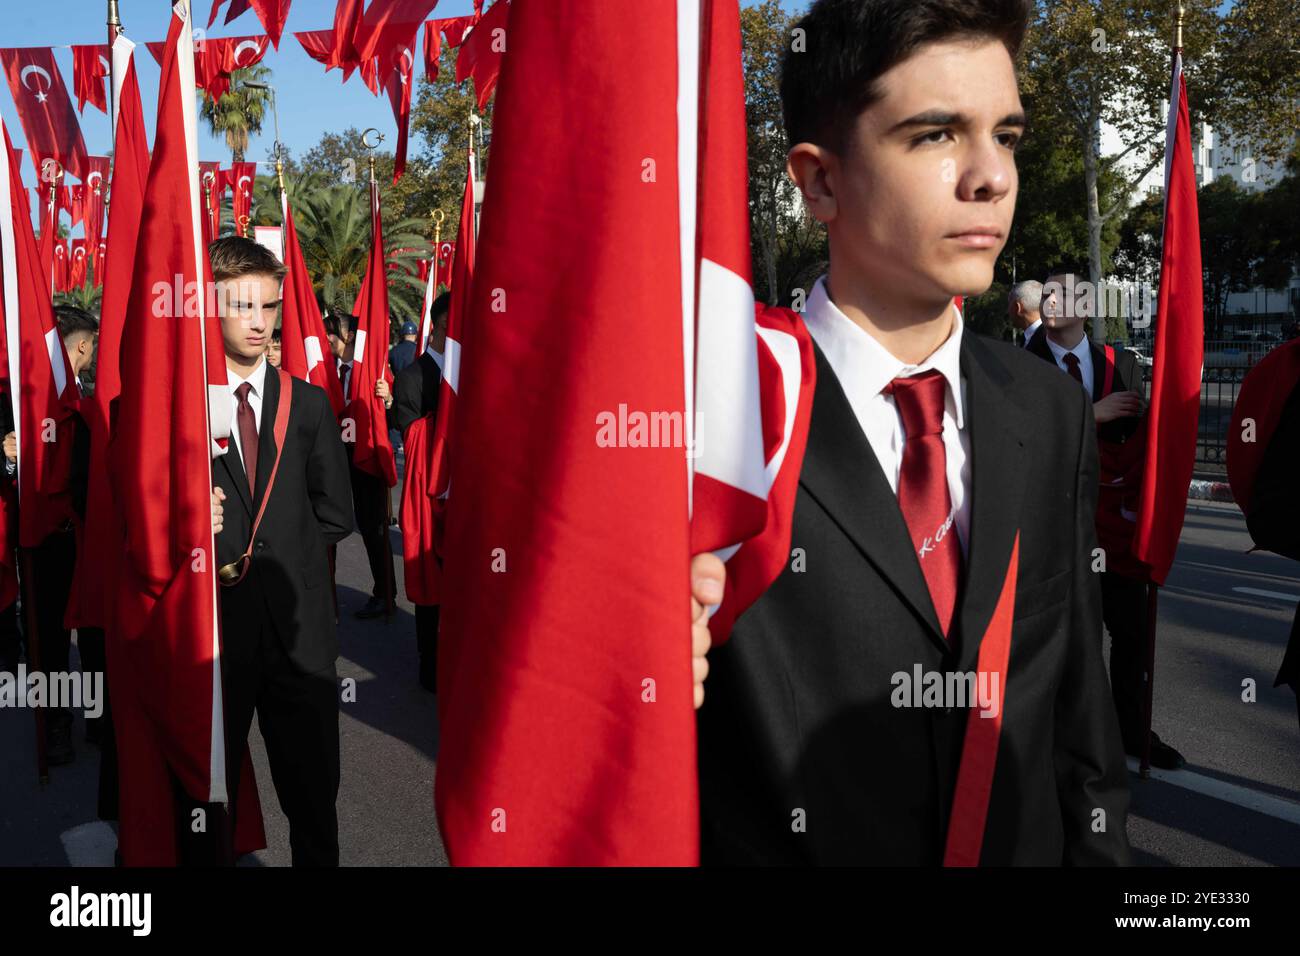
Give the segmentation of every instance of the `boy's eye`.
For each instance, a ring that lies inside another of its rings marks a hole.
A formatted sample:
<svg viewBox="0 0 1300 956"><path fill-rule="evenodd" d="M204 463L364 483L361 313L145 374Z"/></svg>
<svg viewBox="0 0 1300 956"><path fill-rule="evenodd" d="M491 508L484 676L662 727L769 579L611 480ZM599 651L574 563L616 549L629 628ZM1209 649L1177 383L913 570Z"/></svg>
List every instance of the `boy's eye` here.
<svg viewBox="0 0 1300 956"><path fill-rule="evenodd" d="M1020 134L1012 132L997 133L995 139L1002 145L1014 151L1017 147L1021 138Z"/></svg>
<svg viewBox="0 0 1300 956"><path fill-rule="evenodd" d="M951 130L945 128L931 131L923 134L913 140L914 145L930 144L942 142L944 137L951 137Z"/></svg>

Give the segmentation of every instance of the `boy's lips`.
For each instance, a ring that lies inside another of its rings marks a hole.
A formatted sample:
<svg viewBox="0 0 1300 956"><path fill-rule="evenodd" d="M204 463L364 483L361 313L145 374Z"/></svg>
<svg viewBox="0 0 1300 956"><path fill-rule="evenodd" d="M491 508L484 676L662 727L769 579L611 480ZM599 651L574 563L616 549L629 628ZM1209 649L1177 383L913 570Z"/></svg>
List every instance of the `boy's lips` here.
<svg viewBox="0 0 1300 956"><path fill-rule="evenodd" d="M951 234L945 238L954 240L967 247L981 249L995 247L1003 240L1003 233L1000 228L989 226L979 226Z"/></svg>

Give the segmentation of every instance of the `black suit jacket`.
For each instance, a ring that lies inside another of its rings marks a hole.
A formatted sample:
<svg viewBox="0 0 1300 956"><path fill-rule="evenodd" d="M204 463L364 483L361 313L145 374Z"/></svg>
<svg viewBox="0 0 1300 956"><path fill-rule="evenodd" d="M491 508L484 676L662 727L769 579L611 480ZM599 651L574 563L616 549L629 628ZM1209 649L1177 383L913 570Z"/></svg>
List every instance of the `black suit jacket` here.
<svg viewBox="0 0 1300 956"><path fill-rule="evenodd" d="M393 415L396 426L404 434L413 422L426 415L437 413L441 375L437 364L427 352L422 353L397 373L393 386Z"/></svg>
<svg viewBox="0 0 1300 956"><path fill-rule="evenodd" d="M1297 477L1300 473L1300 383L1292 390L1261 461L1247 508L1248 528L1256 546L1300 561L1300 498L1297 494ZM1300 609L1298 609L1288 645L1275 685L1289 684L1300 693Z"/></svg>
<svg viewBox="0 0 1300 956"><path fill-rule="evenodd" d="M220 588L225 641L256 633L269 621L289 657L303 672L315 672L332 664L339 654L326 548L353 531L353 510L348 464L338 425L323 389L295 379L289 409L290 419L277 477L257 537L248 574L237 586ZM274 427L280 392L279 375L268 367L261 412L255 496L251 494L236 442L214 463L213 482L225 492L223 529L216 537L218 567L236 560L247 546L256 511L267 486L275 455Z"/></svg>
<svg viewBox="0 0 1300 956"><path fill-rule="evenodd" d="M713 650L705 704L698 713L703 859L706 863L937 865L941 862L965 729L970 711L894 707L892 675L914 669L975 671L981 641L1000 593L1016 533L1020 533L1020 556L1003 725L981 858L982 864L1110 864L1127 862L1127 772L1102 656L1099 580L1090 570L1099 471L1091 406L1074 382L1008 343L988 341L966 330L961 353L971 447L971 539L950 644L943 638L898 502L828 363L817 350L817 381L810 431L794 512L792 548L802 549L805 567L788 566L771 588L738 620L729 642ZM1097 809L1105 813L1105 832L1092 832ZM800 810L806 830L795 832Z"/></svg>
<svg viewBox="0 0 1300 956"><path fill-rule="evenodd" d="M1111 391L1142 390L1142 372L1136 354L1121 347L1115 347L1115 376ZM1122 444L1126 443L1137 432L1142 416L1130 416L1117 419L1097 426L1097 436L1099 440ZM1092 402L1097 402L1103 397L1105 360L1103 349L1094 343L1089 342L1093 368ZM1046 332L1042 327L1024 349L1049 362L1060 372L1060 367L1050 349Z"/></svg>

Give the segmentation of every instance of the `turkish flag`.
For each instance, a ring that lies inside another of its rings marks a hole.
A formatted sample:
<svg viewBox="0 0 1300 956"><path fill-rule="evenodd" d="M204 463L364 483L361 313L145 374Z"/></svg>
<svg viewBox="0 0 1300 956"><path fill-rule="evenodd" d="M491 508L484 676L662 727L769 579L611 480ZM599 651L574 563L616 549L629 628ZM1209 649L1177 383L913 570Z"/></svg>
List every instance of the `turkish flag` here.
<svg viewBox="0 0 1300 956"><path fill-rule="evenodd" d="M361 65L363 58L357 49L358 35L364 14L364 0L338 0L335 13L331 54L328 68L339 68L343 70L345 82L356 68Z"/></svg>
<svg viewBox="0 0 1300 956"><path fill-rule="evenodd" d="M110 48L106 45L73 45L72 49L74 66L74 91L77 98L79 111L84 112L84 106L88 101L103 113L108 114L108 106L105 90L105 78L109 76L110 68L108 57Z"/></svg>
<svg viewBox="0 0 1300 956"><path fill-rule="evenodd" d="M206 40L196 55L196 83L214 100L218 100L228 92L232 75L235 70L249 67L261 61L271 44L266 36L243 36Z"/></svg>
<svg viewBox="0 0 1300 956"><path fill-rule="evenodd" d="M251 220L251 211L253 182L256 175L256 163L233 163L227 172L227 180L233 191L233 213L236 232L240 235L244 235Z"/></svg>
<svg viewBox="0 0 1300 956"><path fill-rule="evenodd" d="M318 386L326 392L336 417L343 411L343 399L335 360L329 349L327 337L313 287L300 246L287 194L282 192L284 266L287 270L282 292L281 325L282 367L288 374Z"/></svg>
<svg viewBox="0 0 1300 956"><path fill-rule="evenodd" d="M358 469L381 478L391 487L396 484L396 464L389 437L384 403L374 392L379 376L391 383L392 377L387 360L390 322L378 183L371 183L370 190L372 221L372 240L368 266L353 312L357 319L353 364L343 417L353 423L354 447L353 464Z"/></svg>
<svg viewBox="0 0 1300 956"><path fill-rule="evenodd" d="M1152 582L1163 585L1173 560L1185 515L1187 490L1194 468L1201 395L1201 370L1203 362L1203 280L1195 175L1186 92L1180 51L1175 53L1166 144L1164 228L1153 362L1151 402L1147 414L1147 437L1141 499L1133 541L1133 555L1149 567Z"/></svg>
<svg viewBox="0 0 1300 956"><path fill-rule="evenodd" d="M224 22L228 24L252 7L277 50L284 28L292 0L230 0L231 4ZM227 0L214 0L209 16L208 27L211 28L222 5Z"/></svg>
<svg viewBox="0 0 1300 956"><path fill-rule="evenodd" d="M101 289L105 281L103 273L106 254L106 240L102 238L97 241L93 266L94 286Z"/></svg>
<svg viewBox="0 0 1300 956"><path fill-rule="evenodd" d="M81 180L85 180L87 153L75 110L50 48L0 48L0 56L38 178L43 183L51 181L48 172L42 173L44 161L52 159L58 162L64 171Z"/></svg>
<svg viewBox="0 0 1300 956"><path fill-rule="evenodd" d="M413 45L415 35L420 25L437 4L437 0L387 0L379 3L371 2L355 31L355 48L360 62L378 58L379 75L386 76L395 65L402 49Z"/></svg>
<svg viewBox="0 0 1300 956"><path fill-rule="evenodd" d="M103 235L105 204L105 194L109 185L111 162L108 156L88 156L88 171L84 194L84 220L87 236L97 240Z"/></svg>
<svg viewBox="0 0 1300 956"><path fill-rule="evenodd" d="M479 19L460 47L456 67L456 82L461 83L467 76L474 80L478 109L483 110L496 85L506 47L506 34L510 10L510 0L498 0L491 9Z"/></svg>
<svg viewBox="0 0 1300 956"><path fill-rule="evenodd" d="M18 449L19 546L36 547L74 515L71 499L71 451L79 392L55 320L49 288L43 283L37 246L26 204L26 196L6 126L0 121L4 147L0 153L0 235L8 358L8 375Z"/></svg>
<svg viewBox="0 0 1300 956"><path fill-rule="evenodd" d="M203 293L210 275L201 239L193 57L188 5L178 4L173 11L160 83L157 135L142 207L127 311L119 351L121 391L116 404L110 458L114 497L128 543L119 570L110 651L113 704L122 768L120 849L128 865L175 863L171 778L199 802L228 802L221 674L221 647L210 502L214 440L228 440L230 412L218 320ZM246 817L247 793L242 787L238 797L237 830Z"/></svg>
<svg viewBox="0 0 1300 956"><path fill-rule="evenodd" d="M70 289L69 278L69 257L67 244L62 240L55 240L53 247L52 288L55 293L65 293Z"/></svg>
<svg viewBox="0 0 1300 956"><path fill-rule="evenodd" d="M332 62L335 35L333 30L297 31L293 35L311 58L325 65L327 72L338 65Z"/></svg>
<svg viewBox="0 0 1300 956"><path fill-rule="evenodd" d="M392 108L398 132L395 154L393 182L397 182L405 170L406 164L412 88L414 83L414 57L409 47L406 47L389 76L386 89Z"/></svg>
<svg viewBox="0 0 1300 956"><path fill-rule="evenodd" d="M58 189L34 188L38 204L40 229L38 249L38 260L48 287L53 291L55 246L60 241L58 235Z"/></svg>
<svg viewBox="0 0 1300 956"><path fill-rule="evenodd" d="M424 42L425 74L427 79L431 81L437 77L439 69L439 62L441 50L441 21L431 20L424 23Z"/></svg>
<svg viewBox="0 0 1300 956"><path fill-rule="evenodd" d="M478 14L436 20L448 45L454 48L460 46L469 34L479 18Z"/></svg>
<svg viewBox="0 0 1300 956"><path fill-rule="evenodd" d="M86 284L88 268L86 239L79 239L71 240L69 283L69 289L80 289Z"/></svg>

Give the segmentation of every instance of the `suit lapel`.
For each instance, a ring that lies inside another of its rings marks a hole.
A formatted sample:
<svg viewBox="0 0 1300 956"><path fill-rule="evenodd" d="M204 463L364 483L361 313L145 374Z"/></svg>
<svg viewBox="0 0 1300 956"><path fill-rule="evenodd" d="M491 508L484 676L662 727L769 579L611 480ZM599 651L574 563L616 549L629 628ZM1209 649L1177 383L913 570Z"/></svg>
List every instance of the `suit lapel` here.
<svg viewBox="0 0 1300 956"><path fill-rule="evenodd" d="M814 343L817 366L817 381L807 447L799 481L926 626L930 638L944 651L948 650L897 499L832 370L821 351Z"/></svg>
<svg viewBox="0 0 1300 956"><path fill-rule="evenodd" d="M1015 379L984 341L967 329L962 342L961 366L966 385L966 425L970 440L971 464L971 509L970 538L958 610L960 669L974 671L980 644L1001 592L1019 522L1021 494L1024 482L1023 463L1026 418L1018 405L1007 394Z"/></svg>
<svg viewBox="0 0 1300 956"><path fill-rule="evenodd" d="M221 455L219 459L246 510L252 515L252 501L249 492L247 476L242 463L241 453L238 445L233 437L228 441L226 453ZM232 432L239 427L236 417L232 415L231 424Z"/></svg>
<svg viewBox="0 0 1300 956"><path fill-rule="evenodd" d="M1095 403L1103 397L1104 380L1106 367L1104 350L1094 343L1090 343L1093 366L1093 377L1092 400Z"/></svg>
<svg viewBox="0 0 1300 956"><path fill-rule="evenodd" d="M275 421L280 394L279 372L267 364L259 432L256 489L254 504L259 504L267 486L276 453L276 448L274 436Z"/></svg>

